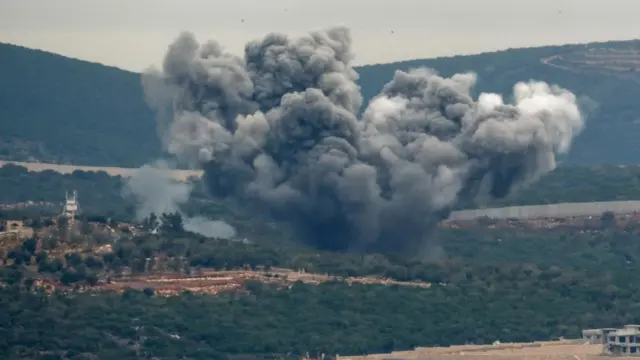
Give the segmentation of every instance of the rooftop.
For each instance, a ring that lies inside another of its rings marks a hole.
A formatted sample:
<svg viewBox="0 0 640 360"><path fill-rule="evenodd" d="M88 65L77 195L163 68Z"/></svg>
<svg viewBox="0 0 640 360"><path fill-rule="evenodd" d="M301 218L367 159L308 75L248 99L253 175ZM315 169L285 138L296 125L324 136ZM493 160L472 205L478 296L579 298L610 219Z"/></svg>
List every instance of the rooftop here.
<svg viewBox="0 0 640 360"><path fill-rule="evenodd" d="M610 336L623 336L636 335L640 335L640 329L636 328L623 328L625 329L620 329L616 331L609 333Z"/></svg>

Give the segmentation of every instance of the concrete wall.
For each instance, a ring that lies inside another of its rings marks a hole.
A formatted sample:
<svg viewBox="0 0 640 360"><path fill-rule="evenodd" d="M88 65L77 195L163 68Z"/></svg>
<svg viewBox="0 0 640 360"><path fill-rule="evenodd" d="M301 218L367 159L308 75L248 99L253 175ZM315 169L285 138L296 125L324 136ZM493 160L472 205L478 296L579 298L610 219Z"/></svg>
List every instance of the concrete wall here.
<svg viewBox="0 0 640 360"><path fill-rule="evenodd" d="M470 220L485 216L492 218L499 219L513 218L520 219L527 219L557 217L557 218L579 216L600 216L603 212L610 211L617 213L627 213L640 212L640 201L614 201L610 202L572 203L565 203L545 205L520 206L471 210L453 211L448 220Z"/></svg>

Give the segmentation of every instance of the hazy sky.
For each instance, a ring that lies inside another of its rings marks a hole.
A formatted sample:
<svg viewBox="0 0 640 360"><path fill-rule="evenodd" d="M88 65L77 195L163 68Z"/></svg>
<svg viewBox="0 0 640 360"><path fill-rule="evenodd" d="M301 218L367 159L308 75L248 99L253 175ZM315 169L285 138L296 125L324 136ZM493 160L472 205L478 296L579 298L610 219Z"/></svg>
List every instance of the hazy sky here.
<svg viewBox="0 0 640 360"><path fill-rule="evenodd" d="M640 0L228 0L0 0L0 42L13 43L137 71L160 63L167 45L183 30L193 31L200 40L216 39L232 52L240 55L245 42L273 31L296 35L331 25L348 25L352 30L357 64L373 63L487 51L512 47L633 38L640 37Z"/></svg>

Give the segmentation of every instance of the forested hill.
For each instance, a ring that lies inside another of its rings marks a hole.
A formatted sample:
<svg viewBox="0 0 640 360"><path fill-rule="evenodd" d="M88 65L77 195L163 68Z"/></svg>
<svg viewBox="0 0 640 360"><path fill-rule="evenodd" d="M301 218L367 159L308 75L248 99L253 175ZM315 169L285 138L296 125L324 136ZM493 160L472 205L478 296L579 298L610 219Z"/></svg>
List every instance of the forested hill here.
<svg viewBox="0 0 640 360"><path fill-rule="evenodd" d="M40 51L7 44L0 45L0 159L71 163L81 165L138 166L160 154L153 115L144 103L138 74ZM444 75L473 70L479 75L477 91L494 91L509 95L514 82L536 79L558 84L595 101L599 106L590 116L586 130L578 139L571 153L564 159L565 163L639 163L640 149L636 143L640 130L640 103L636 100L640 91L640 74L636 72L636 64L640 64L640 40L507 50L482 54L358 67L365 101L374 96L393 74L394 70L425 66L434 68Z"/></svg>

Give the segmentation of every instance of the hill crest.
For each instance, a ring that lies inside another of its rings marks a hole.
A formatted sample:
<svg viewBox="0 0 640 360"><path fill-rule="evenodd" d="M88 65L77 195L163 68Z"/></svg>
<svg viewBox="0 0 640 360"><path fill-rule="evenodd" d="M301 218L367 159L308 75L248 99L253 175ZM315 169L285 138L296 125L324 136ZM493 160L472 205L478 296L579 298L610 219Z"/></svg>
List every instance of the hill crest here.
<svg viewBox="0 0 640 360"><path fill-rule="evenodd" d="M0 42L0 80L0 160L52 162L64 164L137 167L162 155L153 113L146 106L140 84L139 74L115 67ZM640 108L635 94L640 93L640 76L638 72L617 70L595 71L584 67L585 61L577 60L575 54L591 49L627 51L626 56L640 48L640 40L630 40L502 50L475 54L403 61L394 63L365 65L356 68L365 103L377 94L380 88L389 81L396 70L406 70L416 67L431 67L444 76L470 71L479 75L475 93L485 91L510 94L514 83L534 79L558 84L591 99L601 105L588 122L586 130L578 137L570 154L561 160L570 164L637 163L640 158L640 149L635 144L640 131L638 127Z"/></svg>

